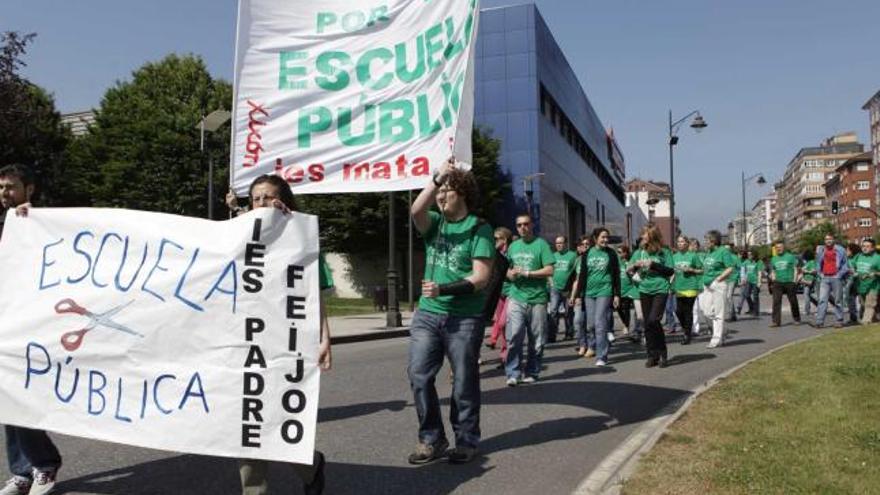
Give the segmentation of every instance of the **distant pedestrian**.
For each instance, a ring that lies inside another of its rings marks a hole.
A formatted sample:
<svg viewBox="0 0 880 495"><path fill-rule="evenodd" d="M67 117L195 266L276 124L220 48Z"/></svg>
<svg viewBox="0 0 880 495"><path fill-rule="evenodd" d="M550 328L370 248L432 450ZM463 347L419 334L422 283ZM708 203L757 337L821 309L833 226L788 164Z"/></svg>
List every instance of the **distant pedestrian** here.
<svg viewBox="0 0 880 495"><path fill-rule="evenodd" d="M689 243L686 237L680 235L676 244L677 250L673 255L673 260L675 271L673 286L676 297L676 314L682 328L682 345L690 345L693 325L693 306L701 287L702 264L698 256L689 250Z"/></svg>
<svg viewBox="0 0 880 495"><path fill-rule="evenodd" d="M704 292L701 301L701 310L712 323L712 336L707 348L715 348L724 345L726 335L724 326L731 282L727 279L735 272L736 261L733 254L728 247L721 244L721 233L716 230L710 230L705 237L707 253L703 260L703 270L702 283Z"/></svg>
<svg viewBox="0 0 880 495"><path fill-rule="evenodd" d="M592 238L593 245L581 259L581 265L577 279L572 290L574 297L583 300L586 308L588 341L592 335L593 347L597 355L596 366L607 366L608 360L609 340L613 341L613 332L609 324L613 319L612 309L618 307L620 300L620 263L616 252L608 246L609 230L603 227L593 229Z"/></svg>
<svg viewBox="0 0 880 495"><path fill-rule="evenodd" d="M770 259L770 272L771 290L773 298L772 309L772 322L770 327L779 327L781 323L781 304L783 295L787 296L794 321L800 324L800 313L796 293L796 283L800 282L801 276L799 261L792 253L786 251L785 241L779 240L774 245L776 254Z"/></svg>
<svg viewBox="0 0 880 495"><path fill-rule="evenodd" d="M580 356L591 357L595 357L595 349L589 347L589 340L586 333L586 314L584 302L582 298L576 298L572 292L569 300L569 304L573 309L573 322L577 346L577 354ZM582 264L582 258L591 246L590 236L584 235L579 238L576 249L578 257L575 263L575 268L576 276L579 276Z"/></svg>
<svg viewBox="0 0 880 495"><path fill-rule="evenodd" d="M469 463L477 454L481 436L480 423L481 396L478 357L484 331L483 313L487 296L484 289L490 280L495 252L491 227L472 213L479 202L477 183L472 173L455 168L451 159L440 168L411 205L411 214L414 225L425 239L426 251L425 269L419 306L411 322L408 373L419 423L417 446L407 459L410 464L425 464L446 455L451 464ZM445 358L449 360L453 378L450 406L450 421L455 437L455 448L447 453L448 442L441 417L440 404L435 385L435 378ZM435 204L439 212L429 210Z"/></svg>
<svg viewBox="0 0 880 495"><path fill-rule="evenodd" d="M559 235L554 242L554 251L553 255L555 260L553 275L550 279L550 300L548 308L548 343L556 342L560 317L566 323L565 338L573 337L573 324L568 301L571 290L575 269L575 262L578 256L576 252L569 249L566 237Z"/></svg>
<svg viewBox="0 0 880 495"><path fill-rule="evenodd" d="M801 272L802 276L800 285L803 289L803 310L802 314L808 318L811 314L811 306L818 308L817 289L818 283L817 279L818 267L815 257L814 249L805 249L801 256L802 268Z"/></svg>
<svg viewBox="0 0 880 495"><path fill-rule="evenodd" d="M846 304L847 312L849 316L849 323L853 324L859 322L859 309L857 288L858 286L857 280L853 272L853 265L852 261L857 254L861 253L861 247L857 244L851 242L846 245L846 255L851 269L850 274L845 277L844 282L844 287L843 291Z"/></svg>
<svg viewBox="0 0 880 495"><path fill-rule="evenodd" d="M701 332L701 327L705 316L702 314L700 301L702 297L703 291L702 283L700 284L699 291L694 303L693 314L693 325L692 336L698 336ZM701 264L701 266L706 253L701 249L701 245L698 239L694 238L689 238L689 251L695 254Z"/></svg>
<svg viewBox="0 0 880 495"><path fill-rule="evenodd" d="M744 304L748 303L748 314L756 317L760 317L760 288L763 269L762 263L756 259L754 251L749 250L744 253L746 257L742 264L741 296L737 308L737 315L741 314Z"/></svg>
<svg viewBox="0 0 880 495"><path fill-rule="evenodd" d="M852 266L857 286L857 292L864 311L861 321L863 325L871 324L875 318L877 301L880 290L880 255L876 251L875 241L871 238L866 238L861 245L861 252L852 259Z"/></svg>
<svg viewBox="0 0 880 495"><path fill-rule="evenodd" d="M508 279L512 284L508 299L508 317L506 333L509 349L505 366L508 386L515 386L519 383L533 383L538 380L541 369L544 346L546 341L547 309L548 296L547 287L547 279L553 275L555 260L549 245L545 240L534 235L532 219L529 214L521 214L516 217L516 227L521 239L512 243L508 251L511 267L508 271ZM524 371L521 367L523 343L527 338L526 364Z"/></svg>
<svg viewBox="0 0 880 495"><path fill-rule="evenodd" d="M500 351L500 358L503 364L507 354L507 343L504 335L507 318L507 298L510 288L510 283L506 279L506 271L508 267L508 263L506 260L507 251L511 241L512 233L507 227L497 227L494 232L494 240L496 252L495 261L498 265L493 264L493 274L500 269L504 270L504 280L502 284L501 291L492 318L492 327L489 339L487 345L490 349L495 349L499 341L501 342ZM499 263L500 258L498 254L502 255L505 259L504 263Z"/></svg>
<svg viewBox="0 0 880 495"><path fill-rule="evenodd" d="M623 245L618 248L618 253L620 260L620 270L621 292L620 303L617 310L620 318L625 328L625 334L636 343L641 342L641 337L643 321L643 315L640 300L640 296L637 282L631 277L627 270L627 266L631 256L631 251L629 246Z"/></svg>
<svg viewBox="0 0 880 495"><path fill-rule="evenodd" d="M741 266L741 259L734 244L729 242L725 247L729 250L732 259L734 263L732 274L726 280L727 285L725 291L725 321L732 322L737 321L735 310L734 300L735 292L739 285Z"/></svg>
<svg viewBox="0 0 880 495"><path fill-rule="evenodd" d="M633 254L628 267L628 271L631 275L637 273L640 279L639 283L640 299L645 320L645 335L647 355L645 366L650 367L658 366L665 367L668 361L668 353L661 321L671 287L670 279L674 274L672 255L668 249L663 246L662 234L657 226L653 224L648 224L642 230L640 237L640 248Z"/></svg>
<svg viewBox="0 0 880 495"><path fill-rule="evenodd" d="M815 326L819 328L823 327L829 301L833 305L835 316L835 327L843 327L842 295L843 279L850 273L845 248L836 242L835 237L827 233L824 238L824 244L816 247L816 261L818 265L819 301L816 315Z"/></svg>

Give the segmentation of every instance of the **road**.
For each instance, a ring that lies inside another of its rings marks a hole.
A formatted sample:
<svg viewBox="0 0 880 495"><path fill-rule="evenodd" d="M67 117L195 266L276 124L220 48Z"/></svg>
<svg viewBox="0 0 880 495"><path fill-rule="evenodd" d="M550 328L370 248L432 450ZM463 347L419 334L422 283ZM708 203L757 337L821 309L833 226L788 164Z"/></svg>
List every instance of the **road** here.
<svg viewBox="0 0 880 495"><path fill-rule="evenodd" d="M441 462L419 467L409 466L405 459L416 443L416 417L406 376L407 338L402 338L338 345L334 348L334 369L323 376L319 419L318 446L327 456L328 494L438 494L513 493L550 495L570 493L593 468L642 423L662 411L677 407L698 385L741 362L793 340L813 336L817 331L807 326L784 325L781 329L767 329L768 314L759 320L749 319L730 324L732 339L726 347L708 350L705 335L689 346L670 344L670 366L665 369L647 369L643 367L644 353L634 344L617 342L612 349L609 368L598 368L575 354L571 341L549 345L545 355L546 368L537 384L512 388L505 386L503 372L490 362L482 367L483 407L481 456L469 465L457 466ZM54 435L64 457L57 493L78 494L234 494L238 492L237 464L234 460L164 452ZM299 493L299 481L284 464L274 464L269 474L273 493ZM446 367L437 378L441 398L450 396ZM494 352L484 348L484 358L494 357ZM448 415L448 400L443 399L444 415Z"/></svg>

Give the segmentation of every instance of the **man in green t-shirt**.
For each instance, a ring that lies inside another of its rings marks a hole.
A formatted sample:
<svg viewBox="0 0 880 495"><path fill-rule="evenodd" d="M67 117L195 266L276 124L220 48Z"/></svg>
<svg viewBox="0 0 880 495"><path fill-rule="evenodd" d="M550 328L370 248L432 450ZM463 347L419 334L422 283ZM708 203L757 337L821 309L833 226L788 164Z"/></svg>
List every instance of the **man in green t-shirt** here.
<svg viewBox="0 0 880 495"><path fill-rule="evenodd" d="M861 242L861 252L852 258L850 265L854 273L856 289L864 312L860 324L867 325L873 323L880 287L880 255L876 251L875 241L870 237Z"/></svg>
<svg viewBox="0 0 880 495"><path fill-rule="evenodd" d="M779 327L781 323L781 306L783 293L788 299L793 319L796 323L800 324L800 315L796 292L796 285L801 279L801 270L798 259L791 253L786 251L784 241L780 240L775 243L775 254L770 261L770 272L771 290L773 298L772 309L772 320L771 327Z"/></svg>
<svg viewBox="0 0 880 495"><path fill-rule="evenodd" d="M745 253L746 259L742 262L740 288L741 296L737 308L737 315L741 314L744 304L748 303L748 314L756 317L760 317L760 304L759 297L761 281L762 265L756 258L754 252L750 250Z"/></svg>
<svg viewBox="0 0 880 495"><path fill-rule="evenodd" d="M476 456L480 435L480 381L478 365L479 347L484 335L483 309L485 302L484 288L490 279L495 251L491 227L471 213L478 204L478 188L473 174L453 167L450 159L438 172L420 193L411 207L412 221L426 241L425 268L419 307L411 322L408 372L419 423L418 444L407 460L412 464L426 464L444 455L448 445L441 417L440 406L435 386L435 377L443 364L444 356L449 360L453 378L450 419L454 431L456 446L447 456L450 463L458 464L469 462ZM440 212L428 211L434 203Z"/></svg>
<svg viewBox="0 0 880 495"><path fill-rule="evenodd" d="M566 236L557 236L554 245L555 250L553 254L555 261L553 275L550 279L550 300L548 308L548 333L547 342L552 343L556 341L558 330L559 317L563 316L566 326L565 339L573 337L573 328L572 315L569 310L567 302L570 286L570 280L575 270L577 254L568 248Z"/></svg>
<svg viewBox="0 0 880 495"><path fill-rule="evenodd" d="M544 239L534 236L532 220L529 214L522 214L516 217L516 227L520 238L512 243L507 252L511 266L508 270L508 279L512 284L508 297L508 316L506 335L509 347L505 365L508 386L515 386L519 383L533 383L538 379L546 336L548 295L547 290L547 279L553 275L555 259L549 245ZM526 333L528 337L526 366L524 372L521 369L522 348Z"/></svg>

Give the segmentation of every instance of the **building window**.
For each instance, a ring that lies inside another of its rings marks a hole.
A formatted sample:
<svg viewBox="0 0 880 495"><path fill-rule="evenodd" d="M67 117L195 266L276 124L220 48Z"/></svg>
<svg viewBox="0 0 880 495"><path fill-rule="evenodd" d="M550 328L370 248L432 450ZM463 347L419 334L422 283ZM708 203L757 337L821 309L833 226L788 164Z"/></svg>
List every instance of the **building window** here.
<svg viewBox="0 0 880 495"><path fill-rule="evenodd" d="M870 181L858 181L857 184L857 190L868 190L870 187Z"/></svg>
<svg viewBox="0 0 880 495"><path fill-rule="evenodd" d="M871 200L869 199L861 199L857 201L857 206L865 208L870 208L871 206Z"/></svg>
<svg viewBox="0 0 880 495"><path fill-rule="evenodd" d="M861 227L871 227L872 225L872 219L870 218L860 218L858 221L858 226Z"/></svg>
<svg viewBox="0 0 880 495"><path fill-rule="evenodd" d="M864 163L861 163L856 165L855 170L858 171L862 172L870 170L869 169L869 165Z"/></svg>

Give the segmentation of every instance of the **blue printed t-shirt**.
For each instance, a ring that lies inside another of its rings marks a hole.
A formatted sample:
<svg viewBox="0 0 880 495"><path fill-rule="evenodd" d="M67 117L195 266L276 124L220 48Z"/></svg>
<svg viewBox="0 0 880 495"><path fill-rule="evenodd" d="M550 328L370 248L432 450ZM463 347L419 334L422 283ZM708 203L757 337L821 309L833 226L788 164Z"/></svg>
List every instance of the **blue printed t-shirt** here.
<svg viewBox="0 0 880 495"><path fill-rule="evenodd" d="M464 279L473 273L473 258L493 259L495 252L491 226L484 224L474 230L480 220L474 215L469 215L459 221L451 222L432 210L429 214L430 225L424 236L426 244L425 280L432 281L440 285ZM469 294L449 295L434 297L420 297L418 308L435 313L459 316L475 316L481 314L485 303L486 294L482 291Z"/></svg>
<svg viewBox="0 0 880 495"><path fill-rule="evenodd" d="M519 239L512 243L507 254L511 264L511 268L520 268L523 272L528 271L533 272L554 264L555 260L549 244L543 238L533 237L529 243L523 239ZM545 278L527 278L523 275L514 279L508 297L519 302L529 304L542 304L548 302L547 282Z"/></svg>

